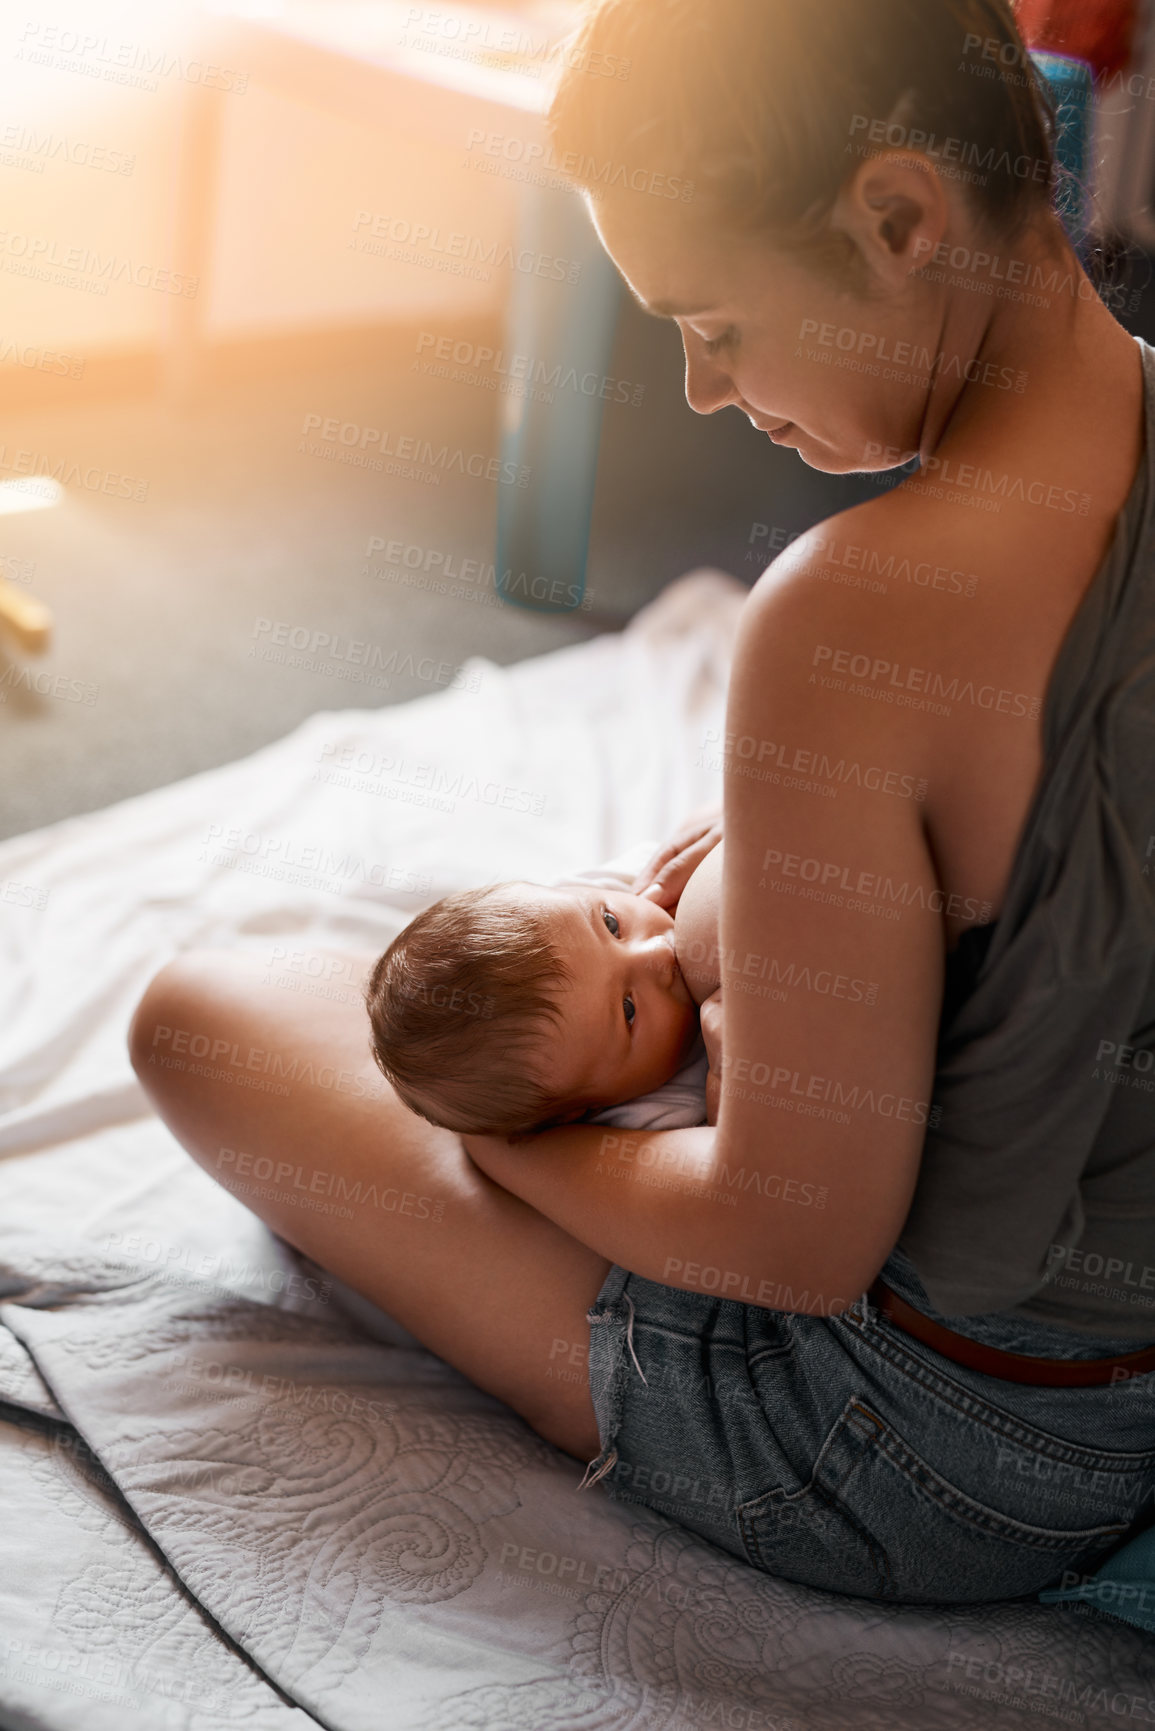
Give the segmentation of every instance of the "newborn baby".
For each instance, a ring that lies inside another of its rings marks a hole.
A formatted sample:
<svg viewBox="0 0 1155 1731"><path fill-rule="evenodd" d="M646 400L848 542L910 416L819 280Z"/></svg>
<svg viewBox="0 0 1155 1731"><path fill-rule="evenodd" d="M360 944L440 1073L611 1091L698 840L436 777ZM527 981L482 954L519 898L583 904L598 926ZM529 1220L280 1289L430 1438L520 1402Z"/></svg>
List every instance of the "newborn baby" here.
<svg viewBox="0 0 1155 1731"><path fill-rule="evenodd" d="M513 882L448 896L416 917L377 962L366 990L375 1060L404 1103L431 1122L462 1133L519 1136L580 1119L638 1129L669 1129L706 1122L706 1057L696 1008L714 987L696 968L688 985L675 946L675 919L653 901L630 892L633 873L611 867L557 887ZM700 931L708 895L690 889L709 866L712 886L720 863L712 854L690 881L682 899ZM700 957L707 949L698 935L691 950Z"/></svg>

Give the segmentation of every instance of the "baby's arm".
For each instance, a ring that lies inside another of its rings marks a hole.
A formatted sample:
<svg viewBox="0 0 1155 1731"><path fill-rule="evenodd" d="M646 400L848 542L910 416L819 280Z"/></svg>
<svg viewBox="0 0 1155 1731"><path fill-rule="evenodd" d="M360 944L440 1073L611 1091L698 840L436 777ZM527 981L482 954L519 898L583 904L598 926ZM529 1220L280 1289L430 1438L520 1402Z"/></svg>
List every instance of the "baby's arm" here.
<svg viewBox="0 0 1155 1731"><path fill-rule="evenodd" d="M722 838L722 807L710 807L698 812L686 821L674 837L649 858L632 885L634 892L646 896L673 914L693 873Z"/></svg>

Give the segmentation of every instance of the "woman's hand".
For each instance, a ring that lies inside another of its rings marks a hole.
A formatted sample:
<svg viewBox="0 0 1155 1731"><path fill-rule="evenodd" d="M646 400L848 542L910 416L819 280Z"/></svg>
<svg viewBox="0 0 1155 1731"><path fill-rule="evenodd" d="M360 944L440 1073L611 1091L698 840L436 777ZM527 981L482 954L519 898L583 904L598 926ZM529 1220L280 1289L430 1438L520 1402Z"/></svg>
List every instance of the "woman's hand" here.
<svg viewBox="0 0 1155 1731"><path fill-rule="evenodd" d="M720 807L711 807L694 814L652 858L634 881L633 893L644 896L673 914L687 881L703 860L722 841L722 812Z"/></svg>
<svg viewBox="0 0 1155 1731"><path fill-rule="evenodd" d="M716 1126L721 1095L723 1051L722 997L720 988L700 1005L700 1023L709 1065L706 1086L707 1125Z"/></svg>

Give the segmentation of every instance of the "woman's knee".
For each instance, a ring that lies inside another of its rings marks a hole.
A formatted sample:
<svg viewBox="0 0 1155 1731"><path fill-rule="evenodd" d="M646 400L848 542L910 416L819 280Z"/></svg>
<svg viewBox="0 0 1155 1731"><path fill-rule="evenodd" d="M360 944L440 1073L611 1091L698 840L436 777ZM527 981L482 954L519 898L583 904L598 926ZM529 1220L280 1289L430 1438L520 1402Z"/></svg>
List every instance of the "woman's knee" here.
<svg viewBox="0 0 1155 1731"><path fill-rule="evenodd" d="M178 1006L185 958L181 957L166 965L151 980L136 1008L129 1028L128 1043L130 1058L134 1069L141 1081L148 1085L159 1054L171 1046Z"/></svg>
<svg viewBox="0 0 1155 1731"><path fill-rule="evenodd" d="M129 1055L136 1075L153 1098L164 1096L185 1073L188 1057L208 1056L212 1043L211 1023L214 999L219 1006L229 971L230 955L207 952L189 952L173 959L152 978L134 1013L128 1036Z"/></svg>

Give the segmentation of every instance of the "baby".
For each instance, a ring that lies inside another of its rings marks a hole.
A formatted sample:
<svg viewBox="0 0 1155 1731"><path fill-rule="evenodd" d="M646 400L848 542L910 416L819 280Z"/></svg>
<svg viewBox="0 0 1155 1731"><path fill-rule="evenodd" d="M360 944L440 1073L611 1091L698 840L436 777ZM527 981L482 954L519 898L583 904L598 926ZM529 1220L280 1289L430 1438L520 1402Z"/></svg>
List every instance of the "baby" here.
<svg viewBox="0 0 1155 1731"><path fill-rule="evenodd" d="M606 869L558 887L515 882L450 895L418 915L378 960L366 989L375 1060L404 1103L435 1124L463 1133L517 1137L581 1119L636 1129L666 1129L705 1123L706 1054L699 1027L698 1006L715 986L695 970L688 985L675 944L675 919L653 901L630 892L631 873ZM681 903L700 932L710 895L691 891L708 866L711 888L721 863L711 854L687 885ZM691 953L707 953L698 936Z"/></svg>

